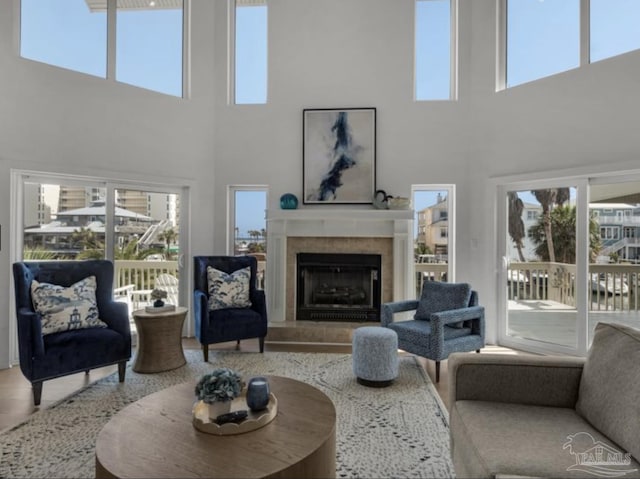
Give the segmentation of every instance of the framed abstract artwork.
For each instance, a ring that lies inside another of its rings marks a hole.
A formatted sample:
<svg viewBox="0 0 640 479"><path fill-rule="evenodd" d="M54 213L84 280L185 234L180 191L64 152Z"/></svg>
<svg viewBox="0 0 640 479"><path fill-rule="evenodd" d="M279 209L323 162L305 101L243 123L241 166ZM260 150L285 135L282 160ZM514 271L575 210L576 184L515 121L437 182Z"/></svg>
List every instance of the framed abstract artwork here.
<svg viewBox="0 0 640 479"><path fill-rule="evenodd" d="M303 109L303 204L371 204L375 190L376 144L376 108L348 108L344 109Z"/></svg>

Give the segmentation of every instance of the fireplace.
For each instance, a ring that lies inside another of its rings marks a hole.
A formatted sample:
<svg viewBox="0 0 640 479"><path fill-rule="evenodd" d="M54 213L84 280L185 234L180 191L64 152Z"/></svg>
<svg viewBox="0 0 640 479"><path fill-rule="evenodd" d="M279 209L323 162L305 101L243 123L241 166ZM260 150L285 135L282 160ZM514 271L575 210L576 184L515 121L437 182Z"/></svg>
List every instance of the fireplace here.
<svg viewBox="0 0 640 479"><path fill-rule="evenodd" d="M381 298L381 255L373 254L330 253L297 253L297 289L296 316L298 320L333 321L379 321Z"/></svg>
<svg viewBox="0 0 640 479"><path fill-rule="evenodd" d="M415 298L413 262L413 210L401 210L353 209L333 207L321 208L301 208L293 210L271 209L267 211L267 242L269 246L267 254L266 285L267 304L270 323L299 320L297 302L299 285L297 276L298 268L297 262L299 253L314 253L369 254L381 256L381 265L378 276L381 293L381 303ZM380 321L377 313L374 321ZM324 314L330 308L324 307ZM343 319L348 311L344 310Z"/></svg>

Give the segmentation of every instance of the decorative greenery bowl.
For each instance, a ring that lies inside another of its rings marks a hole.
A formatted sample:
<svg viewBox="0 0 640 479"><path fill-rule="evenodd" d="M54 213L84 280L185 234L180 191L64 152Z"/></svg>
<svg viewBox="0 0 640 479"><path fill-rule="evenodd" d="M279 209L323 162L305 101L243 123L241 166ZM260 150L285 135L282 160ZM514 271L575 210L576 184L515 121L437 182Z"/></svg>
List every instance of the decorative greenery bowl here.
<svg viewBox="0 0 640 479"><path fill-rule="evenodd" d="M202 376L195 387L196 398L208 404L212 404L218 402L228 402L239 396L244 385L241 376L236 372L228 368L218 368Z"/></svg>

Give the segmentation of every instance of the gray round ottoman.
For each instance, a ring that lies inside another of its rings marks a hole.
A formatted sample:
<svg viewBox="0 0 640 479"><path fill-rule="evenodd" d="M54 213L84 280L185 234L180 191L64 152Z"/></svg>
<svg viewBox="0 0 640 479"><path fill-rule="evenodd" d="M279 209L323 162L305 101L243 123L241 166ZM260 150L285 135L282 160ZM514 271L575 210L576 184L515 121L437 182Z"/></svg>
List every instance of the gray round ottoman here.
<svg viewBox="0 0 640 479"><path fill-rule="evenodd" d="M398 341L396 332L385 327L365 326L356 329L353 333L352 355L353 359L353 372L360 384L372 387L388 387L398 375Z"/></svg>

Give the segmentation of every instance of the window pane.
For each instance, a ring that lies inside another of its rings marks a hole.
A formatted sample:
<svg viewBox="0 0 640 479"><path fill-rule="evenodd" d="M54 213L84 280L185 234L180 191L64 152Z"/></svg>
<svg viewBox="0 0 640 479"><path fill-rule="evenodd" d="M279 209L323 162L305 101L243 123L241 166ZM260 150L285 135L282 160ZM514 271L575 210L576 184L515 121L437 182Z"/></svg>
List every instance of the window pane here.
<svg viewBox="0 0 640 479"><path fill-rule="evenodd" d="M266 253L266 221L265 217L267 196L266 190L237 190L235 193L235 214L234 218L235 238L235 254L258 253Z"/></svg>
<svg viewBox="0 0 640 479"><path fill-rule="evenodd" d="M636 0L590 0L590 29L591 33L590 46L590 58L592 62L600 60L640 48L640 31L637 27L640 23L640 3Z"/></svg>
<svg viewBox="0 0 640 479"><path fill-rule="evenodd" d="M243 5L237 4L235 11L235 103L240 104L264 104L267 100L267 5Z"/></svg>
<svg viewBox="0 0 640 479"><path fill-rule="evenodd" d="M416 21L415 44L416 56L415 60L416 68L415 76L416 80L416 100L445 100L451 97L450 87L451 69L451 13L449 0L417 0L416 5Z"/></svg>
<svg viewBox="0 0 640 479"><path fill-rule="evenodd" d="M27 260L50 259L100 259L105 257L105 188L88 186L84 187L28 182L24 182L24 193L23 258Z"/></svg>
<svg viewBox="0 0 640 479"><path fill-rule="evenodd" d="M234 200L235 208L233 220L234 255L251 255L257 258L257 285L258 289L264 289L266 274L267 234L266 226L267 188L247 190L237 189L234 193Z"/></svg>
<svg viewBox="0 0 640 479"><path fill-rule="evenodd" d="M506 195L507 215L503 224L506 241L504 286L507 294L507 335L513 338L535 341L572 348L577 348L578 339L577 292L586 282L576 277L577 271L576 255L578 244L576 222L577 187L569 186L534 190L510 190ZM538 218L532 221L524 214L532 210Z"/></svg>
<svg viewBox="0 0 640 479"><path fill-rule="evenodd" d="M80 72L106 78L106 43L107 35L105 11L90 11L84 0L61 0L44 2L40 0L21 0L21 57Z"/></svg>
<svg viewBox="0 0 640 479"><path fill-rule="evenodd" d="M163 3L168 7L153 6L143 9L128 9L124 6L130 2L118 0L117 21L116 75L117 81L175 96L182 97L183 47L183 15L182 2ZM179 5L178 8L170 4Z"/></svg>
<svg viewBox="0 0 640 479"><path fill-rule="evenodd" d="M416 297L419 298L425 281L447 281L449 265L448 254L453 247L454 238L448 239L449 195L447 190L433 189L415 189L413 193L413 207L415 212L414 231L414 263L416 291Z"/></svg>
<svg viewBox="0 0 640 479"><path fill-rule="evenodd" d="M507 17L507 57L506 61L507 73L506 84L510 87L565 71L579 66L580 56L579 34L580 10L580 0L508 0Z"/></svg>

